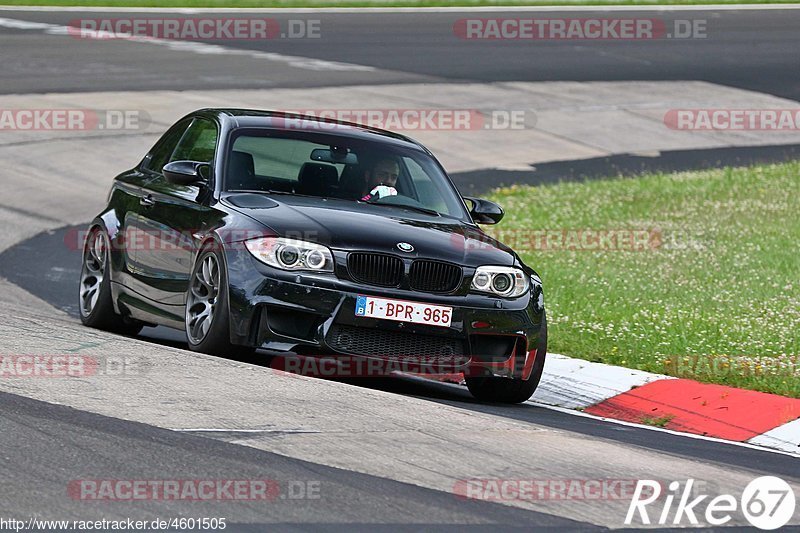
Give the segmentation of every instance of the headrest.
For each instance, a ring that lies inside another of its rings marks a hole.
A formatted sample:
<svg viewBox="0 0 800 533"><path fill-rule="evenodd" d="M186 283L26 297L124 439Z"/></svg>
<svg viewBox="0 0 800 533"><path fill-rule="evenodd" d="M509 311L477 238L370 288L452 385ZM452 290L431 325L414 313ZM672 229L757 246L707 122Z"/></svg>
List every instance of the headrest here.
<svg viewBox="0 0 800 533"><path fill-rule="evenodd" d="M297 192L301 194L318 195L326 195L329 191L330 187L337 184L338 178L338 173L336 167L332 165L320 163L313 163L309 162L302 165L298 177L299 184Z"/></svg>

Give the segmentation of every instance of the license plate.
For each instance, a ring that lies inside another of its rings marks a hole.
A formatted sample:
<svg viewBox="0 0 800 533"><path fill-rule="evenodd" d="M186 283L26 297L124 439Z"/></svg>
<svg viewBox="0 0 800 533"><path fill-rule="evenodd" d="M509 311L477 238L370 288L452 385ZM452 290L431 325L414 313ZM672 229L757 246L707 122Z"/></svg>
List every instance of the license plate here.
<svg viewBox="0 0 800 533"><path fill-rule="evenodd" d="M357 296L355 315L359 316L430 325L444 327L450 327L452 316L452 307L434 305L408 301L362 296Z"/></svg>

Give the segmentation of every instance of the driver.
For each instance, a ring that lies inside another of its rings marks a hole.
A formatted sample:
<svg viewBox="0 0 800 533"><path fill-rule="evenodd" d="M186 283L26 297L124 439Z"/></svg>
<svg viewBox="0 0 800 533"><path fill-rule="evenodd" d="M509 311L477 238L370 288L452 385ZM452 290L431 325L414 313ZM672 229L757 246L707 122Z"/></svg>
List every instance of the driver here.
<svg viewBox="0 0 800 533"><path fill-rule="evenodd" d="M364 195L360 200L367 201L393 195L397 195L397 191L395 187L399 173L399 166L397 162L390 158L384 158L379 160L373 165L371 169L365 172L365 177L366 189L363 191Z"/></svg>

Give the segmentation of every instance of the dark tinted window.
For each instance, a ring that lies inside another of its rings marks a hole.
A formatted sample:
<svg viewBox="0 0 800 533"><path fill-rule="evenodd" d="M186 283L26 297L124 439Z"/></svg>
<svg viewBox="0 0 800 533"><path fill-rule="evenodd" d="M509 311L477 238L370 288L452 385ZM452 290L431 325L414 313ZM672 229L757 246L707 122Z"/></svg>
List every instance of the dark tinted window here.
<svg viewBox="0 0 800 533"><path fill-rule="evenodd" d="M196 161L210 163L214 156L217 140L217 130L216 126L212 121L204 119L195 119L186 131L183 136L169 161L184 160Z"/></svg>
<svg viewBox="0 0 800 533"><path fill-rule="evenodd" d="M186 120L176 125L165 134L151 151L151 156L144 167L154 172L161 173L163 166L168 162L182 136L191 122L191 120Z"/></svg>
<svg viewBox="0 0 800 533"><path fill-rule="evenodd" d="M382 173L394 171L394 182L387 185L394 191L387 197L378 199L373 202L432 210L442 215L466 219L466 214L460 197L434 160L422 151L397 145L325 134L250 129L235 131L227 148L226 166L224 182L227 191L252 191L290 193L307 196L328 197L359 201L374 188L384 183Z"/></svg>

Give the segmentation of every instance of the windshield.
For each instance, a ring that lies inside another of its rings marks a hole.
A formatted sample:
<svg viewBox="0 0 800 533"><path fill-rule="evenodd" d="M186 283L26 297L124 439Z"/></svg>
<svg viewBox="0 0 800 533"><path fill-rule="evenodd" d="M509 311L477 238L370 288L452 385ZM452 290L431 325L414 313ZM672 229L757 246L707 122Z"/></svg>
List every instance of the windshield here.
<svg viewBox="0 0 800 533"><path fill-rule="evenodd" d="M433 215L465 219L469 218L457 192L432 158L421 151L391 145L326 134L298 132L277 132L273 130L244 130L233 133L227 150L224 182L226 191L249 191L292 194L351 200L411 209Z"/></svg>

